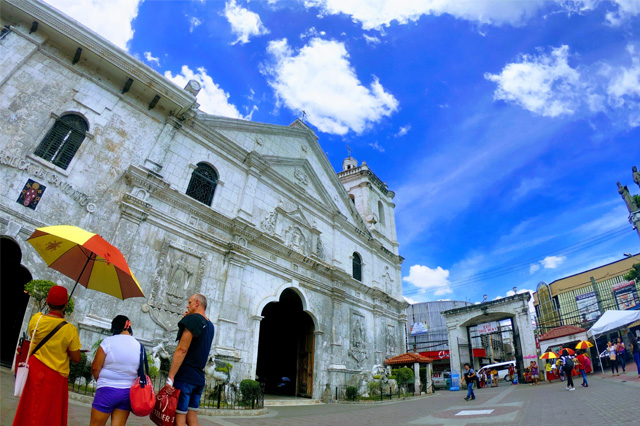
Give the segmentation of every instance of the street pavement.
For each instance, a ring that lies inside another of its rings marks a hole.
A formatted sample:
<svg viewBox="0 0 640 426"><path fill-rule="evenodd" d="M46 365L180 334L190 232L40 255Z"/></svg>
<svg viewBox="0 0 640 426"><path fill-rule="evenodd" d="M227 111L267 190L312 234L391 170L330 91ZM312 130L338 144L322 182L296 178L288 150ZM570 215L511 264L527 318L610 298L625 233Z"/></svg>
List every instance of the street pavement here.
<svg viewBox="0 0 640 426"><path fill-rule="evenodd" d="M591 425L606 426L640 424L640 383L634 365L630 365L626 374L612 377L608 374L589 375L589 388L581 387L582 378L575 378L576 391L566 391L564 382L543 383L537 386L501 384L499 388L487 388L476 390L476 401L463 401L466 391L453 392L439 391L434 394L403 401L363 404L319 404L308 406L280 407L269 407L269 414L256 417L227 417L199 416L200 425L233 426L354 425L427 425L431 426L444 425L474 426L485 425L524 425L561 424L587 426ZM1 369L0 375L2 394L0 415L1 425L11 425L18 399L12 396L13 378L7 369ZM70 400L69 409L69 426L89 425L90 405ZM148 418L139 418L131 415L126 425L152 425Z"/></svg>

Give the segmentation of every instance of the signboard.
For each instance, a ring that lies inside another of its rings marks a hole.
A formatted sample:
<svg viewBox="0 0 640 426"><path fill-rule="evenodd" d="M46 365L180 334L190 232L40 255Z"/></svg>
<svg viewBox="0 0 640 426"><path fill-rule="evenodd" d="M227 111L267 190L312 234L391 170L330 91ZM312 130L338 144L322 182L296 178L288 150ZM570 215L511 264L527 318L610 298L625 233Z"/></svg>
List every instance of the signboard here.
<svg viewBox="0 0 640 426"><path fill-rule="evenodd" d="M428 332L427 326L426 322L416 322L418 323L413 323L411 326L410 335L413 336L421 335L429 333Z"/></svg>
<svg viewBox="0 0 640 426"><path fill-rule="evenodd" d="M449 350L442 350L438 351L432 351L420 352L420 355L437 360L450 359L450 354ZM486 350L481 348L474 348L472 350L474 358L481 358L486 357Z"/></svg>
<svg viewBox="0 0 640 426"><path fill-rule="evenodd" d="M493 322L479 324L477 327L477 331L480 335L484 334L497 333L498 331L498 322L493 321Z"/></svg>
<svg viewBox="0 0 640 426"><path fill-rule="evenodd" d="M636 310L640 309L640 300L637 292L635 288L635 281L628 281L616 284L612 287L613 294L617 305L619 310Z"/></svg>
<svg viewBox="0 0 640 426"><path fill-rule="evenodd" d="M589 292L575 297L579 315L581 322L585 322L596 321L599 317L601 313L598 307L597 297L595 292Z"/></svg>

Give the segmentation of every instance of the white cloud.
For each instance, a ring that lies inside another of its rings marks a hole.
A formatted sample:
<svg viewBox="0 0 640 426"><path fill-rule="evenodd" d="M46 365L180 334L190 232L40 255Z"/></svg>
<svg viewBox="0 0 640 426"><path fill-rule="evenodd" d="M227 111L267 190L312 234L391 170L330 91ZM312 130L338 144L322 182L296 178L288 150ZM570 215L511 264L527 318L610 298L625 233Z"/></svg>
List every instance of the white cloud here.
<svg viewBox="0 0 640 426"><path fill-rule="evenodd" d="M46 2L56 8L68 15L97 33L122 49L127 51L127 44L133 37L134 32L131 26L131 22L138 14L138 9L142 0L112 0L107 2L99 0L87 0L83 1L71 0L47 0Z"/></svg>
<svg viewBox="0 0 640 426"><path fill-rule="evenodd" d="M279 99L290 109L297 112L302 110L306 112L308 121L321 131L334 134L344 135L350 130L360 134L370 125L395 112L398 108L398 101L386 91L375 76L369 88L365 87L359 80L349 61L349 56L343 43L314 38L295 55L285 39L270 42L268 48L274 63L265 67L262 72L270 76L269 82Z"/></svg>
<svg viewBox="0 0 640 426"><path fill-rule="evenodd" d="M202 20L194 16L189 19L190 26L189 31L191 33L193 33L194 29L202 24L203 22Z"/></svg>
<svg viewBox="0 0 640 426"><path fill-rule="evenodd" d="M240 42L242 44L248 43L251 36L257 36L270 33L269 31L263 24L258 14L242 7L237 5L235 0L230 0L225 6L224 15L231 25L232 31L238 38L233 44Z"/></svg>
<svg viewBox="0 0 640 426"><path fill-rule="evenodd" d="M551 54L529 55L522 55L519 62L508 64L499 75L486 73L485 78L498 84L493 99L513 102L530 111L544 116L553 117L566 114L570 115L575 112L576 96L580 90L580 73L568 65L569 46L564 45L552 50Z"/></svg>
<svg viewBox="0 0 640 426"><path fill-rule="evenodd" d="M317 7L321 10L321 14L345 14L361 24L364 30L377 29L388 26L394 21L399 24L404 24L417 21L424 15L435 15L448 14L457 18L471 21L482 24L499 25L521 25L543 7L545 2L541 0L514 1L476 0L472 1L446 0L412 1L378 0L305 0L304 4L308 7Z"/></svg>
<svg viewBox="0 0 640 426"><path fill-rule="evenodd" d="M541 268L540 264L536 263L532 263L534 264L531 264L529 270L530 274L532 274L536 272Z"/></svg>
<svg viewBox="0 0 640 426"><path fill-rule="evenodd" d="M155 66L160 66L159 59L159 57L153 57L151 53L152 52L144 52L144 56L146 61L151 64L151 63L155 63L157 65Z"/></svg>
<svg viewBox="0 0 640 426"><path fill-rule="evenodd" d="M382 41L377 37L373 36L366 35L368 34L363 34L363 36L367 44L371 44L376 45L374 44L378 44Z"/></svg>
<svg viewBox="0 0 640 426"><path fill-rule="evenodd" d="M371 143L369 143L369 146L373 148L375 150L381 152L385 152L385 151L384 147L380 146L376 140L375 142Z"/></svg>
<svg viewBox="0 0 640 426"><path fill-rule="evenodd" d="M631 62L630 66L618 65L613 66L605 62L579 65L573 68L569 64L569 47L565 45L552 49L550 54L540 53L536 55L521 55L517 62L507 64L499 74L485 73L485 78L496 83L497 87L494 93L494 99L513 103L536 114L549 117L570 116L583 117L602 112L606 113L615 121L619 121L630 127L640 127L640 55L635 47L630 44L627 49Z"/></svg>
<svg viewBox="0 0 640 426"><path fill-rule="evenodd" d="M403 296L404 300L408 303L411 304L415 304L419 303L419 302L415 300L405 296Z"/></svg>
<svg viewBox="0 0 640 426"><path fill-rule="evenodd" d="M315 38L326 35L326 31L318 31L315 27L311 27L305 32L300 35L301 40L302 39L309 38Z"/></svg>
<svg viewBox="0 0 640 426"><path fill-rule="evenodd" d="M396 138L405 136L411 129L411 125L407 125L405 126L401 126L399 130L394 136Z"/></svg>
<svg viewBox="0 0 640 426"><path fill-rule="evenodd" d="M615 26L619 26L623 24L632 18L640 14L640 2L637 0L612 0L618 6L617 10L606 13L606 20L610 25Z"/></svg>
<svg viewBox="0 0 640 426"><path fill-rule="evenodd" d="M526 195L530 192L540 188L543 186L544 181L542 178L536 177L534 178L526 178L522 179L518 187L515 191L514 199L520 199Z"/></svg>
<svg viewBox="0 0 640 426"><path fill-rule="evenodd" d="M548 256L539 262L546 269L554 269L556 268L566 260L566 256Z"/></svg>
<svg viewBox="0 0 640 426"><path fill-rule="evenodd" d="M452 293L453 291L450 287L450 283L448 279L450 273L439 266L435 269L432 269L426 266L420 265L414 265L410 267L409 276L403 277L403 281L407 282L420 289L423 293L427 291L433 291L436 296Z"/></svg>
<svg viewBox="0 0 640 426"><path fill-rule="evenodd" d="M197 97L198 103L200 103L200 110L210 114L236 118L243 118L235 106L228 102L229 94L213 82L212 78L208 75L206 69L202 67L198 68L195 74L187 65L183 65L180 74L172 75L171 71L166 71L164 75L169 79L181 87L185 87L189 80L194 79L198 81L202 87L200 92Z"/></svg>

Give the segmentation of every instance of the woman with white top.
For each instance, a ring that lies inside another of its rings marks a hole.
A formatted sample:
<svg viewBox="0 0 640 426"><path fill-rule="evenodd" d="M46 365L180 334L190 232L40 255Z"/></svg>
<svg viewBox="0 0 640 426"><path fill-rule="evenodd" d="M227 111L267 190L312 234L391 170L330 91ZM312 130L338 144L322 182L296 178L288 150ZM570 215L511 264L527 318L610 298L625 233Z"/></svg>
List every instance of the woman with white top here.
<svg viewBox="0 0 640 426"><path fill-rule="evenodd" d="M118 315L113 319L111 328L112 336L106 338L101 342L92 364L92 373L97 382L96 392L92 406L90 424L92 426L104 426L111 416L111 426L124 426L130 413L131 409L129 394L130 389L138 375L141 345L133 336L130 319L123 315Z"/></svg>
<svg viewBox="0 0 640 426"><path fill-rule="evenodd" d="M617 348L611 341L607 342L607 351L609 354L610 365L611 365L612 376L619 375L619 370L618 366L619 362L617 358Z"/></svg>

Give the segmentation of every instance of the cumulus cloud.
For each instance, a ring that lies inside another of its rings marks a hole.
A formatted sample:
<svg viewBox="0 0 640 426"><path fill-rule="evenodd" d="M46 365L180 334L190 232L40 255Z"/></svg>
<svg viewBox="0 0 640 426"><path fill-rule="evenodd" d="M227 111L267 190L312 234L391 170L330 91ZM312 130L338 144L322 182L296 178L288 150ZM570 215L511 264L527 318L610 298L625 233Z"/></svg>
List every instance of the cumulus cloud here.
<svg viewBox="0 0 640 426"><path fill-rule="evenodd" d="M375 142L371 143L369 143L369 146L373 148L375 150L381 152L385 152L385 151L384 147L380 146L376 140Z"/></svg>
<svg viewBox="0 0 640 426"><path fill-rule="evenodd" d="M471 21L482 24L499 25L521 25L543 7L545 2L541 0L519 1L476 0L472 1L446 0L431 1L357 0L346 1L341 0L305 0L304 4L308 7L318 7L322 14L328 15L345 14L361 24L364 30L379 29L392 23L404 24L416 21L425 15L436 15L448 14L456 18Z"/></svg>
<svg viewBox="0 0 640 426"><path fill-rule="evenodd" d="M231 25L232 31L238 38L233 44L239 43L244 44L248 43L251 36L256 36L268 34L269 30L264 26L259 15L256 13L237 5L235 0L230 0L225 6L224 15Z"/></svg>
<svg viewBox="0 0 640 426"><path fill-rule="evenodd" d="M436 296L452 293L453 291L450 287L450 282L448 279L450 272L438 266L437 268L433 269L423 265L414 265L410 267L409 276L403 277L403 281L407 282L420 289L422 293L429 291L433 291Z"/></svg>
<svg viewBox="0 0 640 426"><path fill-rule="evenodd" d="M132 20L138 15L139 6L142 0L112 0L108 2L97 0L87 0L83 1L71 0L47 0L46 2L56 8L68 15L97 33L122 49L127 51L127 43L133 38L134 32L131 25Z"/></svg>
<svg viewBox="0 0 640 426"><path fill-rule="evenodd" d="M349 56L343 43L314 38L296 54L290 47L286 39L270 41L267 52L271 55L272 63L263 68L263 73L268 75L270 84L280 101L293 111L306 111L307 120L321 131L328 133L343 135L352 130L357 133L361 133L371 124L379 121L384 117L389 116L398 109L398 102L393 95L385 91L377 77L373 76L369 87L365 87L359 80L354 69L349 62Z"/></svg>
<svg viewBox="0 0 640 426"><path fill-rule="evenodd" d="M538 262L531 264L529 270L531 274L532 274L543 268L546 269L554 269L561 265L567 258L564 256L548 256Z"/></svg>
<svg viewBox="0 0 640 426"><path fill-rule="evenodd" d="M630 19L640 14L640 2L637 0L612 0L617 6L617 10L606 13L606 20L610 25L615 26L619 26L625 23Z"/></svg>
<svg viewBox="0 0 640 426"><path fill-rule="evenodd" d="M200 105L200 110L210 114L234 118L243 118L236 107L228 101L230 95L213 82L212 78L208 75L206 69L202 67L196 69L197 72L192 71L187 65L183 65L180 74L172 75L171 71L166 71L164 75L173 82L181 87L185 87L189 80L195 79L200 83L202 88L197 97L198 102Z"/></svg>
<svg viewBox="0 0 640 426"><path fill-rule="evenodd" d="M146 61L151 64L155 63L157 67L158 66L160 65L159 61L159 57L153 57L151 53L152 52L144 52L144 56Z"/></svg>
<svg viewBox="0 0 640 426"><path fill-rule="evenodd" d="M366 34L363 34L363 36L367 44L373 44L371 45L379 44L381 41L378 37L374 36L370 36Z"/></svg>
<svg viewBox="0 0 640 426"><path fill-rule="evenodd" d="M200 26L203 22L202 20L194 16L195 17L191 17L189 20L190 25L189 32L192 33L196 27Z"/></svg>
<svg viewBox="0 0 640 426"><path fill-rule="evenodd" d="M512 102L532 112L545 116L554 117L566 114L570 115L574 113L577 93L581 91L580 73L568 64L569 47L565 45L552 49L551 54L529 55L522 55L519 62L508 64L500 74L485 73L485 78L499 84L494 94L494 99Z"/></svg>
<svg viewBox="0 0 640 426"><path fill-rule="evenodd" d="M637 48L630 44L626 49L630 59L630 65L611 65L605 62L578 65L573 68L569 63L569 47L565 45L551 49L551 53L540 52L534 55L524 54L516 62L507 64L499 74L486 73L484 78L498 84L494 94L494 99L512 103L539 115L550 117L568 116L585 117L601 112L608 114L614 122L620 121L626 126L635 127L640 126L640 55Z"/></svg>

